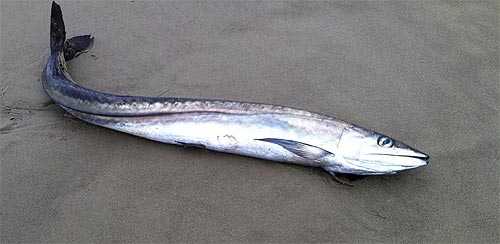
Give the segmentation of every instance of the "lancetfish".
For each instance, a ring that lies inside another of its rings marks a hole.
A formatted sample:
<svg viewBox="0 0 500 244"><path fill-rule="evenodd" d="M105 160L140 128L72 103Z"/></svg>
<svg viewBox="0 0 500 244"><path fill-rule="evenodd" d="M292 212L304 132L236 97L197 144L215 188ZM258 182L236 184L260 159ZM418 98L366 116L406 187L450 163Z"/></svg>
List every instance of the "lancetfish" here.
<svg viewBox="0 0 500 244"><path fill-rule="evenodd" d="M77 118L89 123L165 143L196 147L223 152L244 155L279 162L298 164L322 168L335 177L336 173L363 175L393 174L404 170L413 169L428 164L429 159L428 155L390 137L327 115L288 107L257 103L208 99L125 96L104 93L80 86L72 79L67 71L66 62L88 50L93 45L93 37L89 35L78 36L67 39L60 5L52 2L50 37L51 53L42 75L43 88L48 96L63 109Z"/></svg>

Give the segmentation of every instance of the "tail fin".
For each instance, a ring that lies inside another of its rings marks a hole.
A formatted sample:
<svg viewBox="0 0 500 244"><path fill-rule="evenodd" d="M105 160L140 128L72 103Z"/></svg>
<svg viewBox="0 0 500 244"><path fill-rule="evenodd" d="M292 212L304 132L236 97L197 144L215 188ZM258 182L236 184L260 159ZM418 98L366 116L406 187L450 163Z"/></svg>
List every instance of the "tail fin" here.
<svg viewBox="0 0 500 244"><path fill-rule="evenodd" d="M58 49L62 49L64 51L65 61L72 59L82 53L86 52L92 46L94 38L90 35L77 36L66 40L66 36L65 27L64 23L61 9L59 5L53 1L52 3L51 16L50 39L51 52Z"/></svg>
<svg viewBox="0 0 500 244"><path fill-rule="evenodd" d="M93 43L94 37L90 35L84 35L80 36L76 36L71 38L67 40L66 41L64 45L64 52L65 60L67 61L72 59L81 54L86 52L92 47Z"/></svg>
<svg viewBox="0 0 500 244"><path fill-rule="evenodd" d="M64 44L66 40L66 35L64 23L61 9L59 5L53 1L52 4L51 11L51 15L50 38L50 42L51 52L59 48L64 48Z"/></svg>

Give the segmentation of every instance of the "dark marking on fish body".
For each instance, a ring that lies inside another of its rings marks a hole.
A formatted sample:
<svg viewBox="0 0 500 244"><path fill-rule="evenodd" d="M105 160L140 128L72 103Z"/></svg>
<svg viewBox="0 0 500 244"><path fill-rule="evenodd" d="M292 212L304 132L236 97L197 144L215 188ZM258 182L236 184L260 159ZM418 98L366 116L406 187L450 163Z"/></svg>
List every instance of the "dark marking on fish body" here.
<svg viewBox="0 0 500 244"><path fill-rule="evenodd" d="M178 141L174 141L179 144L180 144L185 148L197 148L206 149L208 148L204 145L199 143L187 143Z"/></svg>
<svg viewBox="0 0 500 244"><path fill-rule="evenodd" d="M226 138L231 139L236 141L236 137L235 137L232 135L227 134L222 137Z"/></svg>

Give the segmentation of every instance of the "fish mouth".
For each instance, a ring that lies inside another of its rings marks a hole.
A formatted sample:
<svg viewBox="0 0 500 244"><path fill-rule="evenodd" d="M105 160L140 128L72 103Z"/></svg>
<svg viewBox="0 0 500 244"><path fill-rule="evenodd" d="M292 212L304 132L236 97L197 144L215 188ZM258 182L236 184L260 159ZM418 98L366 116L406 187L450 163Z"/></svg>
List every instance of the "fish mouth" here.
<svg viewBox="0 0 500 244"><path fill-rule="evenodd" d="M428 162L428 161L430 157L428 155L424 156L418 156L404 155L400 155L404 157L409 157L418 159Z"/></svg>
<svg viewBox="0 0 500 244"><path fill-rule="evenodd" d="M427 154L416 151L411 152L401 152L393 154L387 153L368 153L363 155L370 156L375 156L359 160L358 158L350 159L352 158L346 158L347 162L351 163L352 169L349 170L355 174L366 175L371 175L394 174L399 172L416 168L423 166L428 165L430 157Z"/></svg>
<svg viewBox="0 0 500 244"><path fill-rule="evenodd" d="M426 162L426 164L428 164L430 157L430 156L424 153L419 152L415 152L415 154L413 155L394 154L392 154L376 153L372 153L369 155L381 155L388 156L401 157L405 157L418 159Z"/></svg>

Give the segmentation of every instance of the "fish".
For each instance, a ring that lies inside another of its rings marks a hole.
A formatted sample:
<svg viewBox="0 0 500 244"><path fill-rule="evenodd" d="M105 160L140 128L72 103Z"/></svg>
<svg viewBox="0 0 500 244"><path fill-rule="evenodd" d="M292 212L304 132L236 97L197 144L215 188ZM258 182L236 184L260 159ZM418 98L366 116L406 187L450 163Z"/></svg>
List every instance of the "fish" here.
<svg viewBox="0 0 500 244"><path fill-rule="evenodd" d="M50 33L50 44L51 52L42 74L42 86L48 97L61 107L64 111L85 122L152 140L187 147L196 147L216 151L241 155L278 162L296 164L322 168L336 179L338 174L350 174L363 176L393 174L427 165L430 157L425 153L381 133L323 114L290 107L259 103L224 100L168 97L124 96L101 92L78 85L68 73L66 62L89 50L95 39L90 35L83 35L67 39L61 8L57 3L52 1Z"/></svg>

